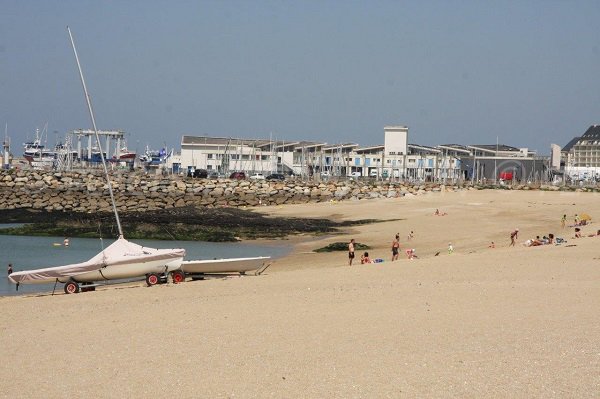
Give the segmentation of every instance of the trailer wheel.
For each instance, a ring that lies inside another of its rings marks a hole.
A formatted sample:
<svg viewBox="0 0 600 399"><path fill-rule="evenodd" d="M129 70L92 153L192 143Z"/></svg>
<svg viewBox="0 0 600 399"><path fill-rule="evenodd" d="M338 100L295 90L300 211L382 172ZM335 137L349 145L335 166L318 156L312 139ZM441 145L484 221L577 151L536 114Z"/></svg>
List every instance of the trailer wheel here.
<svg viewBox="0 0 600 399"><path fill-rule="evenodd" d="M156 274L153 273L151 274L146 275L146 282L148 286L152 286L157 284L159 281L159 276Z"/></svg>
<svg viewBox="0 0 600 399"><path fill-rule="evenodd" d="M73 281L70 281L64 285L64 290L65 294L71 294L78 293L80 292L80 288L78 283Z"/></svg>
<svg viewBox="0 0 600 399"><path fill-rule="evenodd" d="M181 283L185 281L185 274L181 271L176 271L172 272L172 279L174 283Z"/></svg>

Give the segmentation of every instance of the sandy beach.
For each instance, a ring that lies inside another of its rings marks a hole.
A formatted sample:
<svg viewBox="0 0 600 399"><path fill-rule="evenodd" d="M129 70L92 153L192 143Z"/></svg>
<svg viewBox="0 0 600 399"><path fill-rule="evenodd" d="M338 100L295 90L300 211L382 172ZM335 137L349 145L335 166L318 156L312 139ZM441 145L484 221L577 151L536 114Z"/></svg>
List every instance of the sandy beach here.
<svg viewBox="0 0 600 399"><path fill-rule="evenodd" d="M600 229L600 195L588 193L527 191L473 190L401 198L265 207L256 210L272 216L322 217L338 220L377 219L389 221L352 227L335 236L293 238L286 242L295 247L291 255L275 261L265 274L146 287L141 284L103 288L94 292L75 295L0 297L0 357L1 398L76 397L106 398L141 397L216 398L349 398L458 397L463 398L600 397L600 237L586 237ZM384 258L384 263L361 265L358 258L350 268L346 252L312 253L314 249L351 238L368 245L371 258ZM584 238L573 239L573 228L561 228L560 217L566 213L570 225L574 214L591 214L592 224L581 228ZM550 233L568 240L565 244L524 248L523 241ZM391 244L395 234L400 233L400 260L391 263ZM518 246L509 247L509 233L519 227ZM403 250L413 247L420 258L408 261ZM436 207L447 216L434 216ZM451 242L455 252L447 253Z"/></svg>

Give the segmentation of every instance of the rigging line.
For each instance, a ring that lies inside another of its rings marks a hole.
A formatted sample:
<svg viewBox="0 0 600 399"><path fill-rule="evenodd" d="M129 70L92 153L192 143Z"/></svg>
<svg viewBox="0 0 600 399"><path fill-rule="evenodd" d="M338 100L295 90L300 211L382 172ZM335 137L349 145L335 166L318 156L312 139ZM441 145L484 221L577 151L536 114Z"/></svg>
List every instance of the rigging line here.
<svg viewBox="0 0 600 399"><path fill-rule="evenodd" d="M113 209L115 216L117 225L119 232L119 238L123 238L123 233L114 197L112 186L109 176L103 151L98 132L90 98L87 89L74 41L70 28L67 25L67 28L71 42L79 72L80 78L82 84L87 105L99 149L103 167L108 187Z"/></svg>

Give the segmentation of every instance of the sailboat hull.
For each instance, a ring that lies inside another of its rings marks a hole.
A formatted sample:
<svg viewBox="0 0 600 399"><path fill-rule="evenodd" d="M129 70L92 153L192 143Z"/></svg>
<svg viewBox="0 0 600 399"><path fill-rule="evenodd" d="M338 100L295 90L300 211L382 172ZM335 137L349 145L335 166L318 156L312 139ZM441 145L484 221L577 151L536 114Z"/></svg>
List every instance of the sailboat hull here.
<svg viewBox="0 0 600 399"><path fill-rule="evenodd" d="M184 257L173 260L167 264L163 261L154 261L132 264L124 265L108 266L104 268L72 277L59 278L59 281L65 283L71 280L78 282L91 282L107 280L126 279L131 278L142 277L148 274L156 273L157 274L167 273L174 270L179 269Z"/></svg>
<svg viewBox="0 0 600 399"><path fill-rule="evenodd" d="M189 274L203 273L207 274L216 273L241 273L256 270L262 267L271 257L254 257L252 258L232 258L209 260L199 260L183 261L181 264L181 269L184 273Z"/></svg>

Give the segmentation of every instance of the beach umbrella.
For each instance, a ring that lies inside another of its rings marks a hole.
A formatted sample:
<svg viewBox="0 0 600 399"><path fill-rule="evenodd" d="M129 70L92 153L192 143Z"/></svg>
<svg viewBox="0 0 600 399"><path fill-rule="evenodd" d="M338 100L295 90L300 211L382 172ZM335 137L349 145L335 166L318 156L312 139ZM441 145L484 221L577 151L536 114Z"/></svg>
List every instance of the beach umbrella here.
<svg viewBox="0 0 600 399"><path fill-rule="evenodd" d="M584 213L580 215L580 220L584 220L588 221L592 219L590 215L586 213Z"/></svg>

